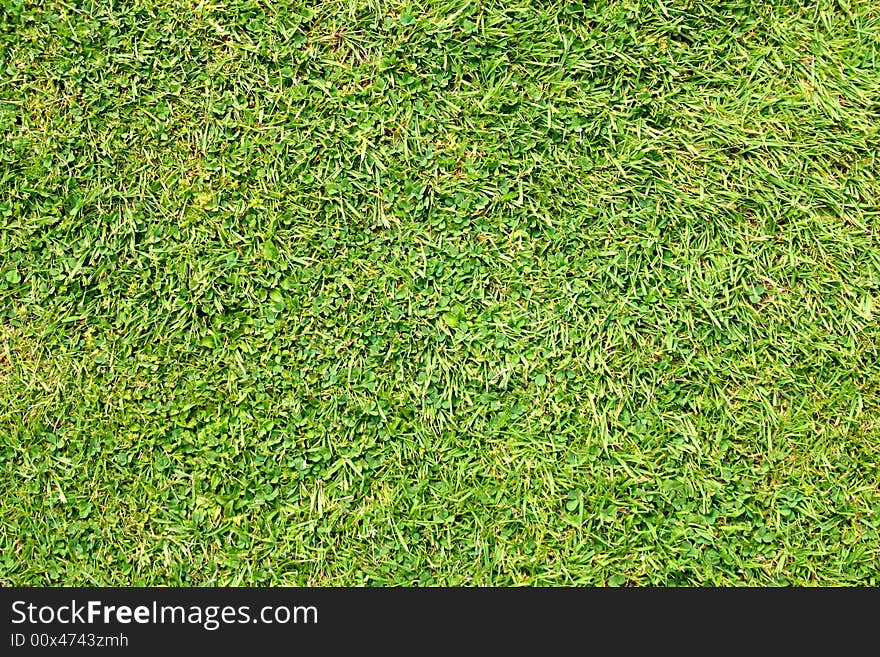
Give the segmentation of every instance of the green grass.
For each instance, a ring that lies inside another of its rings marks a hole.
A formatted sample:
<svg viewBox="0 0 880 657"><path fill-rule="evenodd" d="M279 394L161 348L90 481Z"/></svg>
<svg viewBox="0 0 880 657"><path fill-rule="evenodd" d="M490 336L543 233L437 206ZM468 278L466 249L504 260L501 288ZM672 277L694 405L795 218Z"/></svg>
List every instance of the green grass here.
<svg viewBox="0 0 880 657"><path fill-rule="evenodd" d="M0 584L103 584L880 585L880 6L876 1L598 0L580 3L484 0L172 1L0 1Z"/></svg>

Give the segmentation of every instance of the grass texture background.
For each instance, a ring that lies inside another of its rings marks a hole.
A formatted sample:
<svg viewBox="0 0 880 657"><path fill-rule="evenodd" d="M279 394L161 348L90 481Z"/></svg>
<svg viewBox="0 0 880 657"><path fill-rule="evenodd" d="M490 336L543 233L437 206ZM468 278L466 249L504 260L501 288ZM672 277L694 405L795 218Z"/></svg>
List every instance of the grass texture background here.
<svg viewBox="0 0 880 657"><path fill-rule="evenodd" d="M0 584L288 585L752 585L880 585L880 6L874 0L600 0L581 2L471 0L183 1L0 1Z"/></svg>

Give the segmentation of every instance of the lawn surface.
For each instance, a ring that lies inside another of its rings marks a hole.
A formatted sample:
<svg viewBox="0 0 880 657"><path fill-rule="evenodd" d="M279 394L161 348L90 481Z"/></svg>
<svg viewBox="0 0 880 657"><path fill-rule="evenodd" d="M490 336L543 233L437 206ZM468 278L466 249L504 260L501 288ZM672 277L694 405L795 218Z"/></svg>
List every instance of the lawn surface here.
<svg viewBox="0 0 880 657"><path fill-rule="evenodd" d="M874 0L501 2L497 0L167 1L0 1L0 584L307 584L880 585L880 5Z"/></svg>

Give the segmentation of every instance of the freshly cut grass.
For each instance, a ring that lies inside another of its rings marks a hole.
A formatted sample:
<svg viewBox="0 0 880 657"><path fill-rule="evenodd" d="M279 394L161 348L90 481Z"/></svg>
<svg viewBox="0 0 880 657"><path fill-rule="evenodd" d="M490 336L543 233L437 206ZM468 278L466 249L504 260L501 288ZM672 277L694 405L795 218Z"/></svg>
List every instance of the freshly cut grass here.
<svg viewBox="0 0 880 657"><path fill-rule="evenodd" d="M237 584L382 585L879 585L880 581L880 6L873 0L527 2L523 0L127 2L2 0L0 15L0 580L3 585Z"/></svg>

